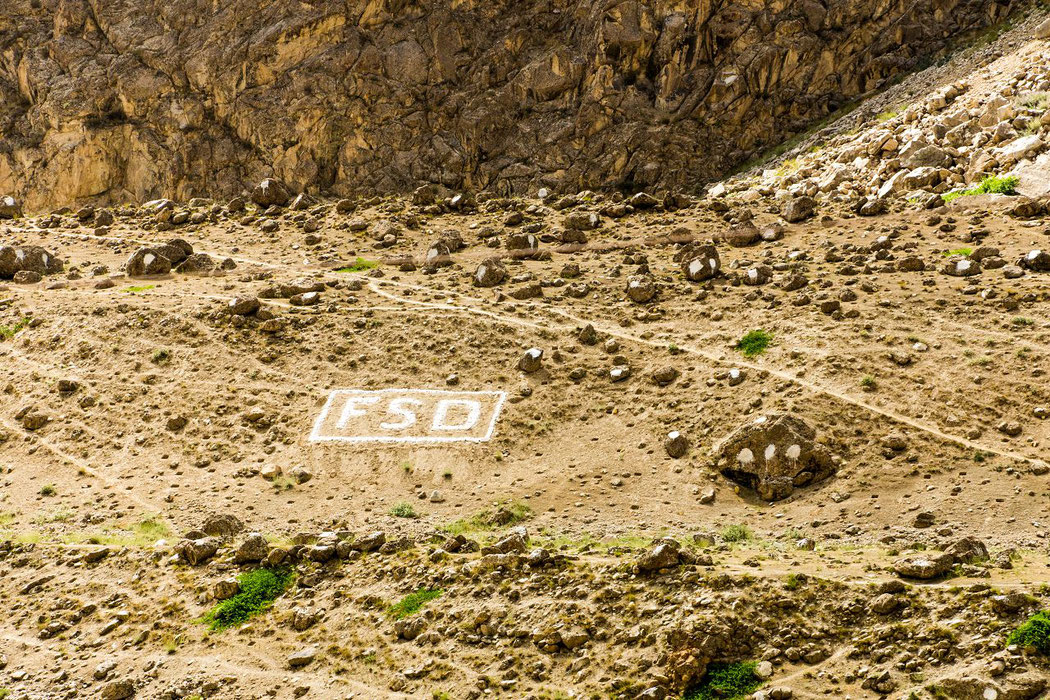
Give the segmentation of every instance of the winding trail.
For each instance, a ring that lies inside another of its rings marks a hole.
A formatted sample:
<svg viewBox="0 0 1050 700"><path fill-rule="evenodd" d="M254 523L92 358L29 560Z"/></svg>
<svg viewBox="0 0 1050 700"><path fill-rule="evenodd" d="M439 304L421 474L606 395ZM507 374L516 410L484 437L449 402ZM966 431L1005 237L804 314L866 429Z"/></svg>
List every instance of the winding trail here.
<svg viewBox="0 0 1050 700"><path fill-rule="evenodd" d="M1002 449L973 441L965 437L948 433L934 426L894 411L881 408L837 390L803 380L787 372L734 357L731 361L720 355L706 351L689 344L678 344L680 350L704 358L717 365L749 369L755 371L764 371L816 394L825 395L869 412L927 433L938 438L967 448L1001 456L1037 467L1048 466L1044 460L1021 453ZM407 284L369 278L368 283L373 292L385 298L405 303L446 311L455 311L480 315L518 326L549 330L572 330L572 326L565 325L555 328L521 320L514 317L468 306L419 301L397 296L379 288L379 283L430 291L426 288ZM651 347L662 348L665 344L657 341L646 339L594 320L574 315L562 309L538 307L534 304L526 304L571 321L576 325L592 324L597 331L622 340ZM467 296L456 292L446 292L450 295Z"/></svg>

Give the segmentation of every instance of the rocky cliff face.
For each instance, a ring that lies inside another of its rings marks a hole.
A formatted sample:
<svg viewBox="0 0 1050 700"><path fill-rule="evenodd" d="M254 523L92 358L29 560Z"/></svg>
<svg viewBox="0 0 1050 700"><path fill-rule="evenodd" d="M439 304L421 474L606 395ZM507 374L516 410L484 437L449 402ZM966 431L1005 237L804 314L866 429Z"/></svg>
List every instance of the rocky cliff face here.
<svg viewBox="0 0 1050 700"><path fill-rule="evenodd" d="M7 0L0 8L0 189L21 196L30 210L78 201L229 195L271 173L299 187L338 193L404 190L425 182L508 192L541 185L558 188L688 186L718 175L742 159L911 67L959 31L999 21L1009 9L1010 0L351 0L228 0Z"/></svg>

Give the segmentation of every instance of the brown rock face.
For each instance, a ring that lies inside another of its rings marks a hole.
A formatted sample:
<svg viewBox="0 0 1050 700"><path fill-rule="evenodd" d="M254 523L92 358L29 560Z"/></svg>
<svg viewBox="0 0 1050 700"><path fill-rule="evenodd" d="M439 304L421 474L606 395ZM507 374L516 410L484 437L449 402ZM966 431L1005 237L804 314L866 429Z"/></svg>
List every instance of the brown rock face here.
<svg viewBox="0 0 1050 700"><path fill-rule="evenodd" d="M835 0L754 0L748 2L601 0L336 0L211 3L197 0L7 0L0 9L0 193L13 193L31 210L74 201L232 196L272 175L298 189L350 192L410 190L425 182L478 190L517 191L540 185L557 188L678 186L702 182L912 66L958 31L1000 20L1011 0Z"/></svg>

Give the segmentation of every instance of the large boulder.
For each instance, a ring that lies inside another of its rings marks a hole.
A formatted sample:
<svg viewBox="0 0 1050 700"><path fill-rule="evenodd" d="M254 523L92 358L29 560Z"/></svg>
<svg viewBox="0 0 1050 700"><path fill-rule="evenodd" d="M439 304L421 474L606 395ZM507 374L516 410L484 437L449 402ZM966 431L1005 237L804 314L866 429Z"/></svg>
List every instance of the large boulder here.
<svg viewBox="0 0 1050 700"><path fill-rule="evenodd" d="M188 539L180 543L177 550L182 559L191 566L195 566L206 561L215 555L221 545L221 540L216 537L205 537L194 539Z"/></svg>
<svg viewBox="0 0 1050 700"><path fill-rule="evenodd" d="M250 533L236 550L232 561L236 564L241 564L259 562L265 560L269 552L269 545L264 536L259 533Z"/></svg>
<svg viewBox="0 0 1050 700"><path fill-rule="evenodd" d="M272 178L267 178L254 188L251 194L251 198L254 203L262 208L266 208L270 206L284 206L292 196L286 185L279 180Z"/></svg>
<svg viewBox="0 0 1050 700"><path fill-rule="evenodd" d="M0 251L0 278L11 278L19 272L25 271L37 273L41 275L54 274L62 271L64 265L63 261L39 246L1 246Z"/></svg>
<svg viewBox="0 0 1050 700"><path fill-rule="evenodd" d="M831 454L826 447L816 442L816 431L798 417L786 414L773 414L759 418L752 423L737 429L720 443L717 449L723 463L721 471L724 476L754 491L764 500L774 501L789 497L796 488L821 481L835 472L835 465Z"/></svg>
<svg viewBox="0 0 1050 700"><path fill-rule="evenodd" d="M942 577L950 571L954 563L954 557L947 553L931 553L901 558L894 562L894 569L900 577L923 580L928 580Z"/></svg>
<svg viewBox="0 0 1050 700"><path fill-rule="evenodd" d="M168 274L171 270L172 264L171 259L161 253L158 248L144 247L137 250L128 260L125 267L126 274L131 277L137 277Z"/></svg>
<svg viewBox="0 0 1050 700"><path fill-rule="evenodd" d="M531 233L513 233L507 236L505 245L512 257L520 259L530 259L536 257L539 252L539 238Z"/></svg>
<svg viewBox="0 0 1050 700"><path fill-rule="evenodd" d="M205 274L213 271L219 266L207 253L194 253L177 265L176 271L183 274Z"/></svg>
<svg viewBox="0 0 1050 700"><path fill-rule="evenodd" d="M226 513L219 513L208 516L200 528L206 534L213 537L227 538L236 535L244 529L244 526L240 519L234 515Z"/></svg>
<svg viewBox="0 0 1050 700"><path fill-rule="evenodd" d="M657 295L657 286L655 280L650 276L646 275L630 276L626 289L626 295L632 301L639 304L651 301Z"/></svg>
<svg viewBox="0 0 1050 700"><path fill-rule="evenodd" d="M994 681L971 676L951 677L939 679L936 684L941 696L949 700L986 700L991 697L1000 700L1032 700L1040 696L1047 686L1047 680L1040 675L1033 673L1026 673L1020 676L999 678Z"/></svg>
<svg viewBox="0 0 1050 700"><path fill-rule="evenodd" d="M683 273L688 280L694 282L704 281L717 276L721 269L721 262L716 248L712 245L688 246L681 256L681 268Z"/></svg>
<svg viewBox="0 0 1050 700"><path fill-rule="evenodd" d="M479 264L474 274L474 286L485 288L496 286L503 282L507 275L507 270L499 258L492 257Z"/></svg>
<svg viewBox="0 0 1050 700"><path fill-rule="evenodd" d="M955 542L945 549L945 553L951 555L956 563L967 564L972 564L989 559L989 554L988 549L984 543L976 538L971 536L966 536Z"/></svg>
<svg viewBox="0 0 1050 700"><path fill-rule="evenodd" d="M435 270L439 268L451 266L453 262L452 257L452 250L446 241L439 239L429 247L425 257L424 265L425 269L431 270Z"/></svg>
<svg viewBox="0 0 1050 700"><path fill-rule="evenodd" d="M22 269L44 275L61 272L64 266L61 260L40 246L21 246L16 251L16 255L21 257Z"/></svg>
<svg viewBox="0 0 1050 700"><path fill-rule="evenodd" d="M22 213L21 207L19 203L14 197L8 195L0 197L0 219L15 219L21 217Z"/></svg>
<svg viewBox="0 0 1050 700"><path fill-rule="evenodd" d="M782 204L781 211L781 215L788 223L795 223L803 221L813 216L816 209L816 202L811 197L805 196L801 196L788 199Z"/></svg>
<svg viewBox="0 0 1050 700"><path fill-rule="evenodd" d="M1034 271L1050 271L1050 252L1044 251L1040 249L1033 249L1019 260L1019 266Z"/></svg>
<svg viewBox="0 0 1050 700"><path fill-rule="evenodd" d="M634 566L636 572L641 574L650 573L674 567L681 563L683 554L680 543L672 538L664 538L657 542L639 557Z"/></svg>
<svg viewBox="0 0 1050 700"><path fill-rule="evenodd" d="M943 274L956 277L967 277L979 275L982 270L981 262L964 256L953 256L943 265L942 270Z"/></svg>
<svg viewBox="0 0 1050 700"><path fill-rule="evenodd" d="M169 259L173 267L178 265L194 254L194 250L191 244L184 240L176 238L161 246L156 247L156 251L165 257Z"/></svg>

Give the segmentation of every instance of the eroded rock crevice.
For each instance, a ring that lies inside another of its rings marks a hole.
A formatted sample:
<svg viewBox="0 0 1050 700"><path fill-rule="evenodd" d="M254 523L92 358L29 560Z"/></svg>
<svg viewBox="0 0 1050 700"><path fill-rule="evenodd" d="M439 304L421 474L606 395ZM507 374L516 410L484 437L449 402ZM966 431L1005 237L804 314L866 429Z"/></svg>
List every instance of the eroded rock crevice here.
<svg viewBox="0 0 1050 700"><path fill-rule="evenodd" d="M959 32L999 21L1010 10L1010 0L714 2L583 0L464 1L396 0L251 3L239 0L220 5L192 0L12 0L0 12L0 191L16 194L30 210L79 202L229 196L270 174L308 190L338 193L405 191L422 183L508 192L543 186L567 190L587 188L691 187L722 174L746 158L916 65Z"/></svg>

